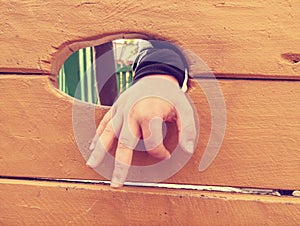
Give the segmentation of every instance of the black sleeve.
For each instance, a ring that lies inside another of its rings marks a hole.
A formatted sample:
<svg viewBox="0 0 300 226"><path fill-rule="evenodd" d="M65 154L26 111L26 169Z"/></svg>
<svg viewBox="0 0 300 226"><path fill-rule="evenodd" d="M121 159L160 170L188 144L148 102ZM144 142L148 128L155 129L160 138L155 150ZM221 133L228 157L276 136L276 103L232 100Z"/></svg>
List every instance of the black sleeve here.
<svg viewBox="0 0 300 226"><path fill-rule="evenodd" d="M143 77L155 74L167 74L175 77L179 83L180 87L182 87L187 71L188 71L186 63L178 53L171 49L163 48L148 48L139 53L134 63L133 67L134 75L133 82L137 81Z"/></svg>

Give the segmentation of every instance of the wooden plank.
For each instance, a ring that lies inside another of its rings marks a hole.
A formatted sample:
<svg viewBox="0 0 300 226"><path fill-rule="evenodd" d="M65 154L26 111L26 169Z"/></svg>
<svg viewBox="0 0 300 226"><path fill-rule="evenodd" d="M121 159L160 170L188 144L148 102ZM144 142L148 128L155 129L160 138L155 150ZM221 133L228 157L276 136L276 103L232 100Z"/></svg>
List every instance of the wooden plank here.
<svg viewBox="0 0 300 226"><path fill-rule="evenodd" d="M296 0L283 1L279 0L256 1L247 2L240 0L233 0L225 2L206 0L200 2L196 0L183 1L167 0L158 1L146 0L139 1L127 0L115 0L91 1L71 0L63 1L55 0L38 2L30 0L22 1L2 1L0 12L0 30L1 34L0 43L1 47L0 66L0 72L20 72L57 74L59 69L63 62L71 53L79 48L102 43L116 38L131 37L138 37L161 38L175 42L192 51L202 58L213 71L221 76L235 75L234 76L299 78L300 30L300 25L294 21L300 21L300 2Z"/></svg>
<svg viewBox="0 0 300 226"><path fill-rule="evenodd" d="M300 128L300 87L299 82L244 80L218 80L226 103L227 117L225 137L219 153L210 167L204 172L198 172L199 163L207 144L211 130L211 118L208 103L204 94L194 81L190 94L196 106L201 126L198 145L196 151L185 167L167 181L173 183L219 185L238 187L250 187L295 190L300 190ZM82 104L78 109L79 119L72 125L72 99L54 88L47 77L29 76L0 76L0 85L2 89L0 105L0 134L1 138L0 161L0 175L11 176L91 179L104 179L85 165L85 161L79 150L78 145L79 143L84 155L88 155L88 145L95 132L89 123L90 119L87 115L87 109L93 106L88 104ZM154 161L147 154L139 152L135 154L134 165L151 165ZM177 145L176 128L172 124L165 142L169 149ZM108 108L102 107L96 107L95 119L98 126L99 121ZM81 132L80 141L76 142L74 135L74 126L79 126ZM209 85L209 79L205 84Z"/></svg>
<svg viewBox="0 0 300 226"><path fill-rule="evenodd" d="M252 195L194 191L188 190L143 188L131 187L115 190L103 185L64 183L6 180L0 179L0 223L5 225L87 225L200 225L297 225L300 221L300 198L284 197L277 197L262 195Z"/></svg>

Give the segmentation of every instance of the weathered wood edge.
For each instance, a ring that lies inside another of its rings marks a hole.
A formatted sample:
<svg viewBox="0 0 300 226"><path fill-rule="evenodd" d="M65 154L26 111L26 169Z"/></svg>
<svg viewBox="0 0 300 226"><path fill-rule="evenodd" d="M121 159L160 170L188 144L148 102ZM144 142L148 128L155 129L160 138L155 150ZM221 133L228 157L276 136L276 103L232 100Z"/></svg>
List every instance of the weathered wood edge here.
<svg viewBox="0 0 300 226"><path fill-rule="evenodd" d="M5 225L10 224L35 224L76 225L80 224L121 225L127 224L134 225L155 225L159 224L168 225L193 225L197 224L206 225L250 225L257 224L296 225L300 220L300 198L267 196L263 195L252 195L194 191L190 190L141 188L135 187L126 187L116 190L104 185L83 184L13 180L0 179L0 200L6 205L0 205L0 222Z"/></svg>

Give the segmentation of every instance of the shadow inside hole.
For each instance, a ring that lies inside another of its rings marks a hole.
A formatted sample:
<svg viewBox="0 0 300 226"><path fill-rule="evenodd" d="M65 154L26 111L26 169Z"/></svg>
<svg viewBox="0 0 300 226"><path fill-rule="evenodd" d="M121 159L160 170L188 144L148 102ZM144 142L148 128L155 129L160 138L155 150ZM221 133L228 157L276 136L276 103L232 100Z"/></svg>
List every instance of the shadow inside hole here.
<svg viewBox="0 0 300 226"><path fill-rule="evenodd" d="M58 81L60 90L73 97L82 101L90 103L111 106L115 100L117 96L129 87L132 81L132 65L136 57L138 50L138 44L142 39L119 39L96 46L89 47L81 49L73 53L64 63L58 75Z"/></svg>

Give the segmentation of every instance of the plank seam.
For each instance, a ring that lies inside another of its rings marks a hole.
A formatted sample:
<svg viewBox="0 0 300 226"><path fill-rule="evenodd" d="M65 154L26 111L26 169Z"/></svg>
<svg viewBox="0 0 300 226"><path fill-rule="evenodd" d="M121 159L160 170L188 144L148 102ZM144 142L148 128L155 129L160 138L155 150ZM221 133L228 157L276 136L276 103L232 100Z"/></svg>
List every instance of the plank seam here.
<svg viewBox="0 0 300 226"><path fill-rule="evenodd" d="M288 81L295 82L300 81L300 76L296 76L292 77L288 76L282 76L278 77L274 76L258 75L253 75L241 74L237 75L231 74L220 74L214 73L214 77L205 74L201 74L192 76L192 79L209 79L228 80L237 80L264 81Z"/></svg>
<svg viewBox="0 0 300 226"><path fill-rule="evenodd" d="M282 196L286 196L299 197L299 191L293 190L279 190L273 189L251 188L249 187L245 188L241 187L223 186L200 185L182 184L160 183L152 183L146 182L148 183L138 182L125 182L123 186L134 187L153 188L176 189L188 190L205 191L217 192L234 193L242 194L259 195ZM48 182L68 183L81 184L91 184L110 185L110 181L102 180L94 180L72 179L63 179L36 177L37 178L28 177L6 176L0 176L0 179L17 180L35 181Z"/></svg>
<svg viewBox="0 0 300 226"><path fill-rule="evenodd" d="M209 79L230 80L244 80L265 81L291 81L295 82L300 81L300 75L298 76L291 76L287 75L283 76L270 75L246 74L234 74L230 73L226 74L220 73L213 73L214 77L211 76L204 73L203 74L191 75L192 79ZM1 71L1 67L0 69L0 76L3 75L11 75L22 76L26 75L43 76L50 76L55 77L58 76L54 74L49 72L37 71L31 71L27 69L23 71Z"/></svg>

